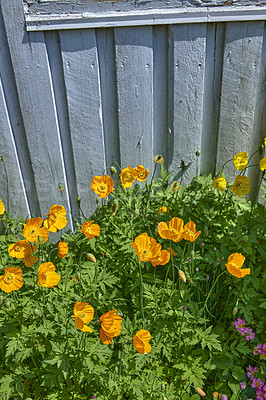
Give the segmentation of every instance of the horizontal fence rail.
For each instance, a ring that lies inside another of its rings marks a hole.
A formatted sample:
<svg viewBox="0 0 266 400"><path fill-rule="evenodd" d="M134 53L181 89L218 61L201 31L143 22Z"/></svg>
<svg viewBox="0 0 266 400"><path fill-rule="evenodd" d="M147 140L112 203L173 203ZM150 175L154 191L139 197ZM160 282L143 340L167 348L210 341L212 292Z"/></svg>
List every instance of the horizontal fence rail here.
<svg viewBox="0 0 266 400"><path fill-rule="evenodd" d="M153 171L153 155L162 153L169 169L175 171L175 179L181 180L181 162L185 163L184 184L188 184L196 173L195 151L200 150L199 165L201 173L214 173L238 151L253 152L263 140L266 131L265 102L266 41L264 20L129 26L122 26L66 30L57 25L57 30L26 31L23 6L18 0L2 0L0 18L0 131L1 149L8 175L8 183L1 163L0 197L14 216L45 216L52 204L62 204L74 218L80 216L75 198L80 197L83 210L88 217L95 209L95 195L89 187L94 176L109 173L111 164L118 163L122 168L141 164ZM256 192L260 174L259 168L253 167L248 173L252 180L252 194ZM228 166L228 177L234 180L235 172L232 164ZM70 217L69 228L74 228ZM58 191L59 182L64 191Z"/></svg>

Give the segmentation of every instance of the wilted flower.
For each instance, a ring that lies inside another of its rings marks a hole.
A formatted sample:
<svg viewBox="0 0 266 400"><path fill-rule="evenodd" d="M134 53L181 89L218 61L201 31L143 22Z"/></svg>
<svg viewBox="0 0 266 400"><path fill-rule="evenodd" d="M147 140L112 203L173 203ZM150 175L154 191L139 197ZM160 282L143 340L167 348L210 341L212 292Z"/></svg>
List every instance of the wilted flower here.
<svg viewBox="0 0 266 400"><path fill-rule="evenodd" d="M100 318L101 322L100 337L100 341L105 344L110 344L113 340L113 338L119 335L121 331L121 327L122 319L116 312L118 310L113 310L103 314Z"/></svg>
<svg viewBox="0 0 266 400"><path fill-rule="evenodd" d="M71 316L71 318L75 318L75 324L76 328L84 332L93 332L93 330L85 324L87 324L92 321L94 314L94 309L89 303L85 302L77 302L74 306L74 315Z"/></svg>
<svg viewBox="0 0 266 400"><path fill-rule="evenodd" d="M153 160L155 162L161 164L163 164L164 160L163 156L161 155L154 155Z"/></svg>
<svg viewBox="0 0 266 400"><path fill-rule="evenodd" d="M94 193L98 194L99 198L104 198L108 196L114 189L114 182L112 178L108 175L104 175L102 176L94 176L94 178L91 183L91 189L92 189Z"/></svg>
<svg viewBox="0 0 266 400"><path fill-rule="evenodd" d="M124 188L130 188L132 185L136 177L136 173L135 169L132 169L131 166L127 166L129 167L123 169L120 174L120 179L121 183Z"/></svg>
<svg viewBox="0 0 266 400"><path fill-rule="evenodd" d="M242 197L250 192L250 187L251 179L244 176L237 175L234 183L230 188L230 189L232 192L240 197Z"/></svg>
<svg viewBox="0 0 266 400"><path fill-rule="evenodd" d="M64 206L60 205L54 205L50 207L49 212L47 215L48 218L44 221L44 225L50 232L54 232L54 233L64 228L67 224L67 218L65 217L66 213Z"/></svg>
<svg viewBox="0 0 266 400"><path fill-rule="evenodd" d="M41 237L43 243L47 241L49 234L49 230L45 227L41 227L42 223L43 223L43 219L39 217L40 218L31 218L26 221L26 224L24 224L23 235L26 239L27 241L32 243L36 241L38 241L38 237Z"/></svg>
<svg viewBox="0 0 266 400"><path fill-rule="evenodd" d="M236 169L240 170L244 170L247 166L248 162L248 153L246 152L240 152L236 154L233 159L233 162L236 168Z"/></svg>
<svg viewBox="0 0 266 400"><path fill-rule="evenodd" d="M183 224L183 220L179 218L175 217L168 222L160 222L158 225L158 232L160 236L164 239L169 239L175 241L173 242L178 242L182 240L184 231Z"/></svg>
<svg viewBox="0 0 266 400"><path fill-rule="evenodd" d="M245 276L250 274L250 268L247 268L241 269L244 263L245 259L245 257L240 253L234 253L229 256L226 266L229 273L238 278L241 278Z"/></svg>
<svg viewBox="0 0 266 400"><path fill-rule="evenodd" d="M7 267L6 269L5 267L4 275L0 276L0 289L2 289L5 293L9 293L15 290L19 290L23 285L22 272L21 268L17 267Z"/></svg>
<svg viewBox="0 0 266 400"><path fill-rule="evenodd" d="M0 215L4 214L5 211L5 207L2 200L0 198Z"/></svg>
<svg viewBox="0 0 266 400"><path fill-rule="evenodd" d="M44 287L52 287L52 288L57 285L61 278L60 275L55 272L55 265L51 262L46 262L48 263L43 263L39 266L38 271L38 285Z"/></svg>
<svg viewBox="0 0 266 400"><path fill-rule="evenodd" d="M139 182L144 181L146 181L146 179L149 175L149 171L148 167L145 171L144 166L140 165L138 165L134 170L136 174L136 178Z"/></svg>
<svg viewBox="0 0 266 400"><path fill-rule="evenodd" d="M259 164L260 168L262 171L266 170L266 157L264 157L264 158L260 160Z"/></svg>
<svg viewBox="0 0 266 400"><path fill-rule="evenodd" d="M226 188L227 183L225 178L222 176L217 177L219 178L213 178L213 186L214 188L219 190L222 191Z"/></svg>
<svg viewBox="0 0 266 400"><path fill-rule="evenodd" d="M149 331L142 329L136 333L133 337L133 345L140 354L146 354L150 352L152 348L149 342L151 339L151 335Z"/></svg>
<svg viewBox="0 0 266 400"><path fill-rule="evenodd" d="M83 223L82 227L82 231L88 239L92 239L95 236L99 236L100 232L100 226L97 224L93 224L94 220L90 221Z"/></svg>
<svg viewBox="0 0 266 400"><path fill-rule="evenodd" d="M67 256L69 248L67 243L64 241L62 241L58 243L58 256L63 259L64 258Z"/></svg>

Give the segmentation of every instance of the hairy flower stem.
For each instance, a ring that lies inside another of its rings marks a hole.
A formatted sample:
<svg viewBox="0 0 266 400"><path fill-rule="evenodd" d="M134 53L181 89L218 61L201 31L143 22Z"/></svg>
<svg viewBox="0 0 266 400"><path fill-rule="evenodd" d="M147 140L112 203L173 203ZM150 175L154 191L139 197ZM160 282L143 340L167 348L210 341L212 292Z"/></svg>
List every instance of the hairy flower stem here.
<svg viewBox="0 0 266 400"><path fill-rule="evenodd" d="M213 289L216 284L216 283L220 277L221 276L227 271L223 271L216 279L209 292L207 296L204 304L203 310L203 312L206 306L207 308L207 302Z"/></svg>
<svg viewBox="0 0 266 400"><path fill-rule="evenodd" d="M215 175L215 178L219 177L223 172L223 170L225 166L226 165L230 162L234 160L233 159L229 159L231 160L226 161L223 165L218 174Z"/></svg>
<svg viewBox="0 0 266 400"><path fill-rule="evenodd" d="M155 315L157 315L157 302L156 287L156 265L154 268L154 292L155 308Z"/></svg>
<svg viewBox="0 0 266 400"><path fill-rule="evenodd" d="M143 281L141 269L141 264L139 259L139 265L140 281L140 297L141 305L141 309L143 320L144 329L146 330L146 324L144 311L143 298Z"/></svg>

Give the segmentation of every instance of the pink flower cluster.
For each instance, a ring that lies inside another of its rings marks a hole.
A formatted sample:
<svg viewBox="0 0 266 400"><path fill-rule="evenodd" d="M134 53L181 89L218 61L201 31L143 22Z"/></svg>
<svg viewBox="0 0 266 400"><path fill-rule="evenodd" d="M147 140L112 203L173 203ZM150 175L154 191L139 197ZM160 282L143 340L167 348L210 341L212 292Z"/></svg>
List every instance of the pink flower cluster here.
<svg viewBox="0 0 266 400"><path fill-rule="evenodd" d="M255 338L255 333L251 331L253 330L244 326L245 324L245 320L238 318L237 321L233 322L233 324L236 328L241 334L241 335L245 336L245 337L247 341L251 340Z"/></svg>
<svg viewBox="0 0 266 400"><path fill-rule="evenodd" d="M262 358L265 358L266 356L266 343L262 344L264 345L258 344L256 347L253 352L254 355L258 355L259 353L262 354Z"/></svg>
<svg viewBox="0 0 266 400"><path fill-rule="evenodd" d="M247 373L247 375L251 380L251 386L256 389L256 399L259 400L264 400L266 397L266 387L265 383L260 380L262 379L256 378L255 379L255 375L257 371L257 367L254 368L249 365L249 369Z"/></svg>

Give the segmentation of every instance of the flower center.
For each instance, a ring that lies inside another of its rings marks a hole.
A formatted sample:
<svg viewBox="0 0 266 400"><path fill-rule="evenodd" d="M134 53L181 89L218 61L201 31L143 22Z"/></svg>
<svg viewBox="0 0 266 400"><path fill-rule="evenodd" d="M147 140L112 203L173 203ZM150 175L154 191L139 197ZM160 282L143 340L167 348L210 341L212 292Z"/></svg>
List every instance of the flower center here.
<svg viewBox="0 0 266 400"><path fill-rule="evenodd" d="M102 192L106 192L107 190L107 185L103 183L101 183L98 188L99 191Z"/></svg>
<svg viewBox="0 0 266 400"><path fill-rule="evenodd" d="M14 280L14 274L12 273L7 273L4 278L4 282L7 284L11 284Z"/></svg>
<svg viewBox="0 0 266 400"><path fill-rule="evenodd" d="M15 247L15 251L19 251L17 252L21 251L21 248L23 248L19 245L16 245Z"/></svg>
<svg viewBox="0 0 266 400"><path fill-rule="evenodd" d="M140 172L139 175L140 178L145 178L145 173L144 172Z"/></svg>
<svg viewBox="0 0 266 400"><path fill-rule="evenodd" d="M78 314L78 317L83 318L84 318L86 314L81 312L76 313Z"/></svg>

